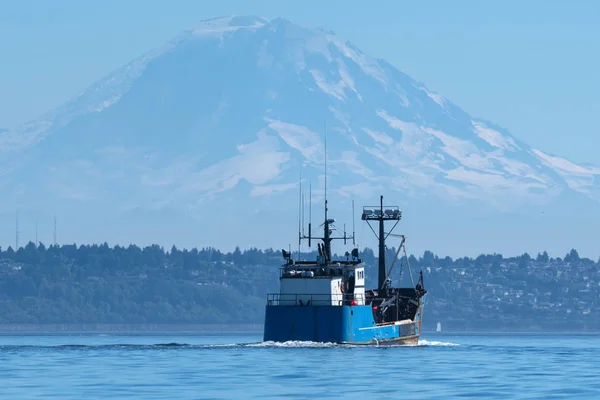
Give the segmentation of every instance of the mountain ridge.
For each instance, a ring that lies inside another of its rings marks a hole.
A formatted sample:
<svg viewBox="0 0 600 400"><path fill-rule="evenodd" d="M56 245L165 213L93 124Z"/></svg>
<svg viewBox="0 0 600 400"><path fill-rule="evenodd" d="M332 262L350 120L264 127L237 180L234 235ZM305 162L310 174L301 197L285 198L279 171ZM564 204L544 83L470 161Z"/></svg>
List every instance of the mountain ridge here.
<svg viewBox="0 0 600 400"><path fill-rule="evenodd" d="M410 205L431 194L438 199L414 211L443 217L448 210L482 208L484 213L502 213L548 206L563 193L570 192L600 201L599 167L579 165L531 147L494 123L470 116L466 111L388 63L365 55L359 48L327 31L300 27L283 18L269 19L253 16L234 16L208 20L151 50L99 80L64 105L20 128L0 134L0 185L22 195L13 196L10 203L40 209L39 198L75 204L63 208L83 213L94 207L114 216L142 210L159 227L166 222L159 214L169 208L184 219L186 213L209 227L222 225L223 219L206 217L206 210L225 203L227 196L248 199L248 208L239 207L243 223L255 224L267 217L265 210L297 211L298 185L301 169L305 187L312 184L313 202L322 202L323 188L324 133L327 125L329 195L347 210L350 197L361 203L375 200L377 191ZM290 215L291 232L296 224ZM261 217L249 217L258 211ZM350 221L347 211L341 215Z"/></svg>

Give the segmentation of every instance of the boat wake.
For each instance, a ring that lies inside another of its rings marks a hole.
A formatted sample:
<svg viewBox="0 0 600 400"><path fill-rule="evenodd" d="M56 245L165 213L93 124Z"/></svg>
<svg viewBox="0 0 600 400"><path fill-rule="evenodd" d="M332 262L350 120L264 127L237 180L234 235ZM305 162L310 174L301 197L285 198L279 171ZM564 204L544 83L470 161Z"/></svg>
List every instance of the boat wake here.
<svg viewBox="0 0 600 400"><path fill-rule="evenodd" d="M459 346L459 344L454 343L450 342L434 341L423 340L419 340L419 342L418 346L428 346L428 347L432 346L451 347Z"/></svg>
<svg viewBox="0 0 600 400"><path fill-rule="evenodd" d="M175 350L180 349L225 349L248 348L324 348L345 346L332 343L325 343L294 341L288 342L266 342L244 343L222 344L198 344L176 343L142 344L108 344L92 345L72 344L50 345L0 345L0 352L32 350L54 350L58 351L65 350L99 351L106 350L166 350L171 349Z"/></svg>
<svg viewBox="0 0 600 400"><path fill-rule="evenodd" d="M435 341L430 341L422 339L416 344L396 345L382 344L377 345L369 344L347 344L327 343L304 341L273 342L262 342L243 345L245 347L261 347L268 348L272 347L291 348L342 348L365 347L433 347L437 346L446 347L459 346L459 344L449 342Z"/></svg>
<svg viewBox="0 0 600 400"><path fill-rule="evenodd" d="M250 344L243 345L246 347L258 347L269 348L273 347L288 348L325 348L345 346L334 343L313 342L309 341L292 341L280 342L266 341Z"/></svg>
<svg viewBox="0 0 600 400"><path fill-rule="evenodd" d="M269 341L265 342L226 344L197 344L175 343L143 344L110 344L90 345L72 344L50 345L0 345L0 352L20 351L29 350L53 350L57 351L66 350L97 351L108 350L147 350L190 349L226 349L249 348L342 348L369 347L412 347L459 346L450 342L432 341L421 339L417 345L393 345L395 346L381 345L341 344L304 341L273 342Z"/></svg>

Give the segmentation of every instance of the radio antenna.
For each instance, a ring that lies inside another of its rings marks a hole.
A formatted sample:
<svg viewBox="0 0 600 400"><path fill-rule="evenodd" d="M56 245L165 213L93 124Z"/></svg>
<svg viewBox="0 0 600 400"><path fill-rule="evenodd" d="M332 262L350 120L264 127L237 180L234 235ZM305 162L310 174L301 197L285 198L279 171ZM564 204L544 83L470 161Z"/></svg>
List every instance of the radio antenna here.
<svg viewBox="0 0 600 400"><path fill-rule="evenodd" d="M305 234L305 220L304 222L305 216L305 197L303 192L302 195L302 236L306 235Z"/></svg>
<svg viewBox="0 0 600 400"><path fill-rule="evenodd" d="M325 217L327 220L327 123L325 120L324 145L324 172L325 174L324 181L325 205Z"/></svg>
<svg viewBox="0 0 600 400"><path fill-rule="evenodd" d="M355 215L354 202L354 198L352 201L352 224L353 230L352 234L353 246L355 246Z"/></svg>
<svg viewBox="0 0 600 400"><path fill-rule="evenodd" d="M299 194L299 208L298 229L298 259L300 259L301 248L302 230L303 229L302 222L302 212L303 208L302 199L302 164L301 162L300 169Z"/></svg>
<svg viewBox="0 0 600 400"><path fill-rule="evenodd" d="M312 207L312 188L311 190L312 184L313 183L309 182L309 214L308 233L308 243L309 249L311 246L311 231L312 215L311 211Z"/></svg>

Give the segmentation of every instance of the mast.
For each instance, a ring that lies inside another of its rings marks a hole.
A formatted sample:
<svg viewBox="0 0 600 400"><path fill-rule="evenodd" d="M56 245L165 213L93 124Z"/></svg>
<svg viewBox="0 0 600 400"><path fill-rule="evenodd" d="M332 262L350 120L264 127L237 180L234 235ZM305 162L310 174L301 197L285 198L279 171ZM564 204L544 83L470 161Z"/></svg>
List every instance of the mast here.
<svg viewBox="0 0 600 400"><path fill-rule="evenodd" d="M383 196L380 196L380 204L375 207L364 207L363 209L362 220L366 221L378 240L379 255L378 260L378 289L382 291L385 287L386 276L385 251L385 241L388 235L390 234L401 219L401 212L398 206L386 206L384 210L383 201ZM388 234L386 235L384 228L385 221L395 221L394 225ZM377 234L369 222L370 221L377 221L379 225L378 233Z"/></svg>
<svg viewBox="0 0 600 400"><path fill-rule="evenodd" d="M311 247L311 240L323 240L323 245L318 244L318 249L319 255L323 257L325 266L331 262L332 258L331 241L338 239L344 240L344 244L348 239L352 239L355 243L354 228L354 219L353 222L353 232L352 237L348 236L344 227L344 237L336 237L332 236L332 226L336 221L332 218L328 217L327 181L327 127L325 122L324 155L324 169L325 173L324 180L324 212L323 235L322 237L312 237L312 213L311 209L312 201L312 184L309 180L309 198L308 229L308 235L305 235L303 229L300 235L301 239L308 239L308 246ZM304 226L304 210L300 215L301 225ZM354 209L354 201L353 203L353 211ZM303 196L301 201L303 202Z"/></svg>
<svg viewBox="0 0 600 400"><path fill-rule="evenodd" d="M379 243L378 274L378 288L383 288L385 281L386 274L385 253L384 221L383 218L384 213L383 210L383 196L380 196L380 208L379 229L378 241Z"/></svg>
<svg viewBox="0 0 600 400"><path fill-rule="evenodd" d="M323 236L324 246L325 264L328 264L331 259L331 242L329 225L330 221L328 219L327 210L328 212L327 201L327 126L325 121L325 127L324 150L324 168L325 172L324 181L324 187L325 197L324 204L325 208L324 237Z"/></svg>
<svg viewBox="0 0 600 400"><path fill-rule="evenodd" d="M327 200L325 200L325 215L324 232L323 243L324 241L324 246L325 264L328 264L331 259L331 240L330 234L329 221L327 218Z"/></svg>

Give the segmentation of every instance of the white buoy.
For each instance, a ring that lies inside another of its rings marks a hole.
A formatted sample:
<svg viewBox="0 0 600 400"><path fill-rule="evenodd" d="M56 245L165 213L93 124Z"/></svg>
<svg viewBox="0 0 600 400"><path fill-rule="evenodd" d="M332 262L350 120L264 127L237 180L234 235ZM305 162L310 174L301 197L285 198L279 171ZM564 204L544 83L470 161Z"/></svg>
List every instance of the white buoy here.
<svg viewBox="0 0 600 400"><path fill-rule="evenodd" d="M437 323L436 332L441 332L441 323L439 322Z"/></svg>

